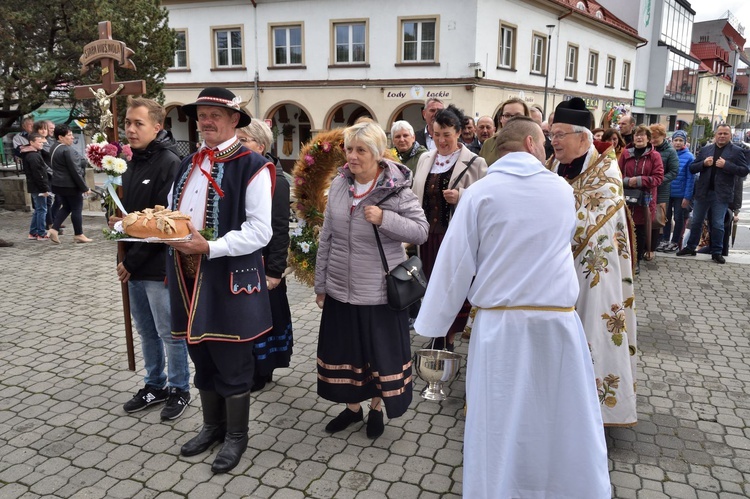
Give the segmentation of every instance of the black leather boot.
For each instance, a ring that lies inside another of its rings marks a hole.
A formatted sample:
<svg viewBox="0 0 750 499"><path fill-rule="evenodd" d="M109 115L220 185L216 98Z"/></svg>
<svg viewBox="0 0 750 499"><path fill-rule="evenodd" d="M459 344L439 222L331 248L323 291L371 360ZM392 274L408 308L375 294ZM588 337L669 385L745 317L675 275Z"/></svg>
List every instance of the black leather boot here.
<svg viewBox="0 0 750 499"><path fill-rule="evenodd" d="M226 434L224 438L224 442L215 459L211 468L214 473L224 473L229 471L236 467L247 447L248 443L249 410L250 404L250 392L237 395L226 398L226 409L227 417Z"/></svg>
<svg viewBox="0 0 750 499"><path fill-rule="evenodd" d="M200 390L200 394L204 424L198 435L191 439L181 447L180 453L184 456L193 456L204 452L210 448L215 442L223 442L226 431L226 424L225 399L216 392Z"/></svg>

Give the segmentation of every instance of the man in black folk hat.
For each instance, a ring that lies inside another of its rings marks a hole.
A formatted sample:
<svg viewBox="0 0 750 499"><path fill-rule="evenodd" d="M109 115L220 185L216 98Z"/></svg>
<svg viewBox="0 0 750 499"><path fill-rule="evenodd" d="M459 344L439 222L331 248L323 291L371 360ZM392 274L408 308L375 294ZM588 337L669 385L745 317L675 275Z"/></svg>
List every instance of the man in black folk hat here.
<svg viewBox="0 0 750 499"><path fill-rule="evenodd" d="M196 102L182 107L184 113L197 121L203 140L200 150L183 160L175 180L171 196L171 206L191 216L192 220L190 241L170 243L167 269L172 311L172 335L187 339L189 353L195 366L194 384L200 391L204 423L200 433L181 447L181 455L188 456L200 454L217 442L224 441L212 465L212 472L223 473L235 468L247 447L250 397L254 369L253 341L272 328L272 321L261 251L271 238L271 202L276 168L260 155L244 148L235 135L235 129L245 126L252 120L239 106L240 99L225 88L209 87L201 92Z"/></svg>
<svg viewBox="0 0 750 499"><path fill-rule="evenodd" d="M594 146L591 131L591 115L582 99L574 98L557 106L550 136L555 155L547 163L547 167L566 179L573 188L576 199L577 223L572 243L580 290L576 308L581 319L591 352L604 426L631 426L637 423L635 384L636 378L636 326L632 258L633 253L631 227L623 195L622 177L611 145L601 154Z"/></svg>

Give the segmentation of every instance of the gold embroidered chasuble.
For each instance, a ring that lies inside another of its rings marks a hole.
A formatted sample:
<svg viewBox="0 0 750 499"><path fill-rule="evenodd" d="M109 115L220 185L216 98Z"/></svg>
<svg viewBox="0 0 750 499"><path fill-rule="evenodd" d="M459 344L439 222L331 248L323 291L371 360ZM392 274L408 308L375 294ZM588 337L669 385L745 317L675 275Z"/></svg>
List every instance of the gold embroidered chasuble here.
<svg viewBox="0 0 750 499"><path fill-rule="evenodd" d="M578 176L568 180L574 191L577 214L577 224L572 246L580 289L576 309L581 319L591 353L604 426L631 426L637 423L636 400L636 334L637 330L634 295L631 237L632 233L623 196L622 177L615 157L610 154L601 154L592 146L587 153L584 168ZM552 158L546 163L549 169L556 172L560 163Z"/></svg>

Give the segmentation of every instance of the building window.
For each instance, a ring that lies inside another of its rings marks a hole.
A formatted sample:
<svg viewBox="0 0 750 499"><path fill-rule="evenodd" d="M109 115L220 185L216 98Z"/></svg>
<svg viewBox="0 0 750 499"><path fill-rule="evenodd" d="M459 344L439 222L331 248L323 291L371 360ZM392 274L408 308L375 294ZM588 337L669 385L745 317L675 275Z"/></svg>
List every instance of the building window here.
<svg viewBox="0 0 750 499"><path fill-rule="evenodd" d="M547 37L544 35L535 33L532 37L532 55L530 72L534 74L544 74L546 59L546 47Z"/></svg>
<svg viewBox="0 0 750 499"><path fill-rule="evenodd" d="M630 70L630 63L626 61L623 62L622 70L621 89L624 90L629 90Z"/></svg>
<svg viewBox="0 0 750 499"><path fill-rule="evenodd" d="M240 27L231 27L229 28L214 29L214 35L213 39L214 43L214 59L215 67L243 67L242 30Z"/></svg>
<svg viewBox="0 0 750 499"><path fill-rule="evenodd" d="M664 0L664 4L662 14L662 23L660 37L660 41L685 53L689 53L691 44L694 15L685 7L680 0Z"/></svg>
<svg viewBox="0 0 750 499"><path fill-rule="evenodd" d="M367 21L358 21L356 22L337 22L333 23L334 38L334 58L335 64L365 64L367 61L367 49L366 45L367 37Z"/></svg>
<svg viewBox="0 0 750 499"><path fill-rule="evenodd" d="M610 56L607 58L606 77L605 85L610 88L613 88L615 83L615 78L616 58Z"/></svg>
<svg viewBox="0 0 750 499"><path fill-rule="evenodd" d="M187 29L175 30L176 44L172 68L179 69L184 69L188 68L187 34Z"/></svg>
<svg viewBox="0 0 750 499"><path fill-rule="evenodd" d="M515 69L515 51L516 27L500 22L500 39L499 48L498 67L506 69Z"/></svg>
<svg viewBox="0 0 750 499"><path fill-rule="evenodd" d="M420 20L412 19L405 19L401 20L401 62L437 62L437 18Z"/></svg>
<svg viewBox="0 0 750 499"><path fill-rule="evenodd" d="M579 50L577 46L569 44L567 48L565 79L575 81L577 80L578 56L578 52Z"/></svg>
<svg viewBox="0 0 750 499"><path fill-rule="evenodd" d="M587 84L597 84L598 66L598 58L599 54L595 52L589 52L587 72Z"/></svg>
<svg viewBox="0 0 750 499"><path fill-rule="evenodd" d="M273 49L273 66L299 66L303 65L303 25L297 23L296 25L274 26L271 30L273 41L272 45Z"/></svg>
<svg viewBox="0 0 750 499"><path fill-rule="evenodd" d="M667 65L667 79L664 97L670 99L678 101L694 103L696 101L697 83L698 63L671 51L670 50Z"/></svg>

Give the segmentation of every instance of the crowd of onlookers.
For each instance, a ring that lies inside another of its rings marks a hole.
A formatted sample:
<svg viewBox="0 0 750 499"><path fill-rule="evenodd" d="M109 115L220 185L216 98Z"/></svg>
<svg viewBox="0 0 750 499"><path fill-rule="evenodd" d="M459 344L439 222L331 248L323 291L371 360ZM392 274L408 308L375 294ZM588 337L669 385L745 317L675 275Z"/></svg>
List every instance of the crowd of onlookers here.
<svg viewBox="0 0 750 499"><path fill-rule="evenodd" d="M719 172L720 179L731 175L727 185L721 184L721 203L709 206L699 203L701 218L696 224L695 242L688 244L688 238L692 231L691 222L698 218L690 217L694 210L694 189L703 185L695 180L701 170L697 165L691 169L696 158L690 149L687 133L683 130L676 130L669 136L663 124L637 125L634 116L626 114L619 117L617 124L606 129L594 127L591 131L595 142L601 151L610 144L614 147L611 152L618 161L626 191L635 190L643 192L630 203L637 244L636 273L640 272L640 260L653 261L656 252L672 253L681 252L687 243L691 249L679 256L695 252L710 252L716 262L722 263L727 255L732 224L737 222L742 202L742 187L746 173L742 175L742 166L736 173L730 173L731 165ZM495 143L497 130L515 116L529 116L540 124L547 139L546 154L548 158L555 154L548 136L554 113L545 121L543 110L537 105L528 106L522 99L510 99L500 106L497 124L491 116L483 116L477 119L466 117L466 123L456 140L491 166L497 158ZM407 121L396 121L391 130L391 138L400 160L415 172L421 155L434 149L434 117L445 105L438 99L427 99L422 114L427 124L423 129L415 131ZM716 130L714 141L700 150L706 155L720 155L725 149L733 156L745 156L743 165L749 162L747 145L731 143L730 127L721 124ZM707 170L709 177L712 189L715 183L716 170ZM646 205L651 216L644 216ZM721 241L711 244L712 237ZM719 224L724 228L718 232Z"/></svg>
<svg viewBox="0 0 750 499"><path fill-rule="evenodd" d="M28 192L31 198L33 211L27 240L60 242L59 236L63 234L63 223L70 215L74 230L73 240L78 243L92 242L83 234L82 221L83 197L91 192L85 181L86 160L72 146L75 140L72 130L68 125L63 124L57 125L47 120L35 122L29 117L22 119L22 131L14 136L12 143L14 156L20 159L26 178ZM13 243L2 242L9 246Z"/></svg>

